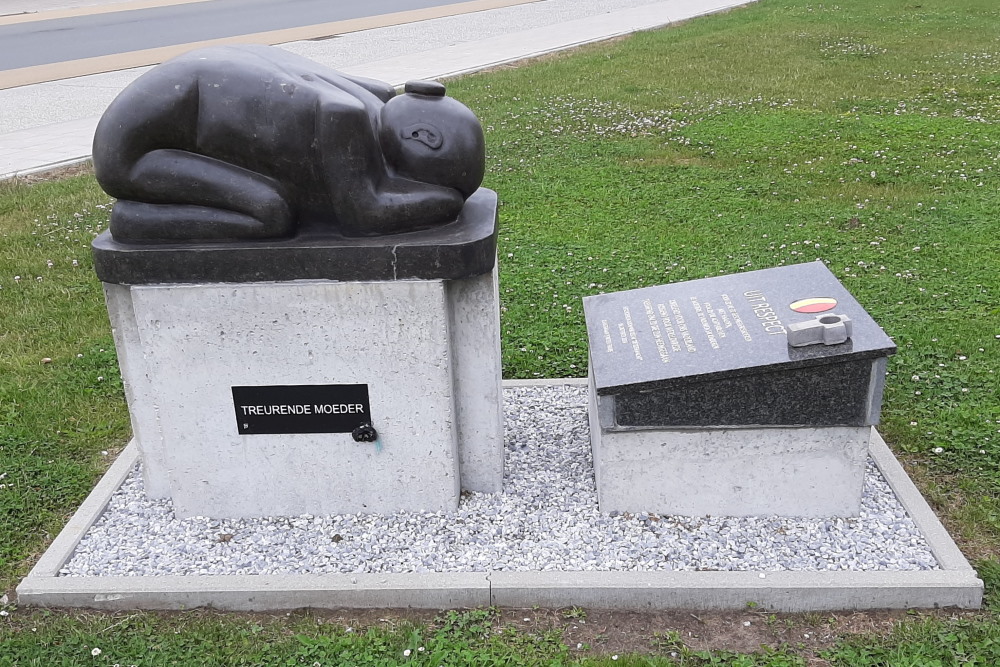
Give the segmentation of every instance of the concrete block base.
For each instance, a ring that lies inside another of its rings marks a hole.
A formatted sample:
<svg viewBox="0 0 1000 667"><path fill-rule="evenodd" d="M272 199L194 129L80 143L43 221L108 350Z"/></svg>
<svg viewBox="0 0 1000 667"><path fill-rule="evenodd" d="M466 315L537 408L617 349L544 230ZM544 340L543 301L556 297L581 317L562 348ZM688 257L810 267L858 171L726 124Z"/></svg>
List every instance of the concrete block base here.
<svg viewBox="0 0 1000 667"><path fill-rule="evenodd" d="M851 517L859 514L872 427L797 427L667 429L605 428L597 395L591 383L591 438L600 509L604 512L646 512L665 515L709 516Z"/></svg>
<svg viewBox="0 0 1000 667"><path fill-rule="evenodd" d="M179 516L241 517L455 509L462 489L498 493L503 481L503 443L497 286L495 272L458 280L408 280L356 283L328 281L194 285L104 285L138 447L142 453L147 491L154 497L170 497ZM239 433L232 387L366 384L377 443L355 442L350 433Z"/></svg>

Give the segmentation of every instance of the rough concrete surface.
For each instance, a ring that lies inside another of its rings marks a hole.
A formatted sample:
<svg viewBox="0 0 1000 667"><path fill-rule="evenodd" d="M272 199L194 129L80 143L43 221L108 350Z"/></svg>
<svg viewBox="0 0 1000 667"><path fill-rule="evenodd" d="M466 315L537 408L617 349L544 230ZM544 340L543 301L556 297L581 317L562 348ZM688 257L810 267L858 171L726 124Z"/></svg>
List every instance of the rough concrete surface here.
<svg viewBox="0 0 1000 667"><path fill-rule="evenodd" d="M423 508L432 512L457 507L460 479L457 429L482 421L481 431L494 430L493 438L477 440L478 451L468 451L466 469L477 485L498 485L502 475L502 431L498 400L490 414L483 401L499 391L499 359L490 356L483 337L498 332L488 323L450 339L449 328L469 328L474 310L486 308L486 319L494 317L495 294L478 294L495 286L489 274L468 289L446 289L444 281L406 281L358 284L305 282L232 286L131 286L130 299L109 286L109 306L117 341L125 345L122 368L139 445L150 468L147 478L158 497L169 492L180 516L277 516ZM238 435L230 390L233 386L367 383L378 444L354 443L350 433L271 435ZM464 420L455 413L467 394L478 402ZM460 394L456 394L452 368L456 351L462 361Z"/></svg>

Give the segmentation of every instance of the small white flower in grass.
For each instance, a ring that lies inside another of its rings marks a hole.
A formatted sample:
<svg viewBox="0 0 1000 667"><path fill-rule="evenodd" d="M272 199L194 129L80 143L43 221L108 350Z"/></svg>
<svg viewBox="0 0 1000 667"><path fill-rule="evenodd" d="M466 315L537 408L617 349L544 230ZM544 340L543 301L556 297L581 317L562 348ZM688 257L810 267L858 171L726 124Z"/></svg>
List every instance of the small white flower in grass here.
<svg viewBox="0 0 1000 667"><path fill-rule="evenodd" d="M95 657L101 655L102 651L100 648L96 647L92 649L91 654Z"/></svg>
<svg viewBox="0 0 1000 667"><path fill-rule="evenodd" d="M958 358L958 359L963 361L968 359L967 358L967 357L963 355L960 355Z"/></svg>
<svg viewBox="0 0 1000 667"><path fill-rule="evenodd" d="M409 657L411 654L411 650L409 649L407 649L403 651L404 658L405 657Z"/></svg>
<svg viewBox="0 0 1000 667"><path fill-rule="evenodd" d="M422 647L418 647L417 651L419 652L423 652L425 651L425 647L424 647L420 646Z"/></svg>
<svg viewBox="0 0 1000 667"><path fill-rule="evenodd" d="M0 610L0 617L5 617L9 615L9 614L10 613L5 610Z"/></svg>
<svg viewBox="0 0 1000 667"><path fill-rule="evenodd" d="M943 447L936 447L932 449L933 453L938 454L943 453L944 450Z"/></svg>
<svg viewBox="0 0 1000 667"><path fill-rule="evenodd" d="M618 659L618 655L612 655L611 658L613 661L617 661Z"/></svg>
<svg viewBox="0 0 1000 667"><path fill-rule="evenodd" d="M914 381L918 381L920 380L920 376L915 374L910 378Z"/></svg>

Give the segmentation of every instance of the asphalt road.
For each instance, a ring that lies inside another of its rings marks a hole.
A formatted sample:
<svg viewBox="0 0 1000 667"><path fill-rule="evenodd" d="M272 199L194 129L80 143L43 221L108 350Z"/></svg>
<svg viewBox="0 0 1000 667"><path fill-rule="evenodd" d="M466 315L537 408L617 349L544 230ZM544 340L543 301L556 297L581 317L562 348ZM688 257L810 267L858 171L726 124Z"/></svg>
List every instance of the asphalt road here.
<svg viewBox="0 0 1000 667"><path fill-rule="evenodd" d="M4 71L194 42L380 15L403 11L459 4L460 0L235 0L213 0L209 1L0 25L0 71Z"/></svg>

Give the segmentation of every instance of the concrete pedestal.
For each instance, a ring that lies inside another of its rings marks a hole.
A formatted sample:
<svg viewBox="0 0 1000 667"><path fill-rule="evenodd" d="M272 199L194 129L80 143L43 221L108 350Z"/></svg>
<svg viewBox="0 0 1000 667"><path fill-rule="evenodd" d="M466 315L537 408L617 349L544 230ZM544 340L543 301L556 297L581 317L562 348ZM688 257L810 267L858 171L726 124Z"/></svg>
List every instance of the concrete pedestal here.
<svg viewBox="0 0 1000 667"><path fill-rule="evenodd" d="M607 430L601 426L593 383L591 387L591 438L601 512L647 512L665 515L696 516L768 516L841 517L858 516L872 426Z"/></svg>

